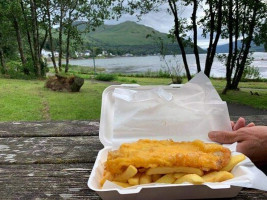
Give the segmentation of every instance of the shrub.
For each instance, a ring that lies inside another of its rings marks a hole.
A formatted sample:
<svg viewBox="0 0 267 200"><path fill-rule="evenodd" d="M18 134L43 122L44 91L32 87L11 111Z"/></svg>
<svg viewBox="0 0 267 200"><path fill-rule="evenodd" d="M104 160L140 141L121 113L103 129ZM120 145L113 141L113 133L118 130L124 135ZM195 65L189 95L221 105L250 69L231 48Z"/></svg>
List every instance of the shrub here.
<svg viewBox="0 0 267 200"><path fill-rule="evenodd" d="M7 69L7 77L14 79L27 79L25 80L31 79L35 79L37 76L37 72L31 59L31 58L28 57L25 64L23 65L20 61L14 60L12 60L6 63ZM41 75L44 77L49 70L47 66L47 64L46 60L44 60L40 63L41 71Z"/></svg>
<svg viewBox="0 0 267 200"><path fill-rule="evenodd" d="M245 81L247 79L259 79L261 78L259 70L259 68L249 65L246 65L242 75L242 81Z"/></svg>
<svg viewBox="0 0 267 200"><path fill-rule="evenodd" d="M112 81L117 79L117 76L114 74L109 74L101 73L95 76L96 81L97 80L104 81Z"/></svg>

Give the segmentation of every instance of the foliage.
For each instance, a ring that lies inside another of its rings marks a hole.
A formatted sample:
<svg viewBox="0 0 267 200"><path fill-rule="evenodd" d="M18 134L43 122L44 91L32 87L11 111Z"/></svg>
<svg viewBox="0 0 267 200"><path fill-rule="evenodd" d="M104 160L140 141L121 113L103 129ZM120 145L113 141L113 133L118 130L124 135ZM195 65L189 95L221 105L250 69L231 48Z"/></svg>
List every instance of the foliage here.
<svg viewBox="0 0 267 200"><path fill-rule="evenodd" d="M249 65L246 65L244 71L242 75L242 79L240 80L244 81L248 79L259 79L261 78L259 70L259 68Z"/></svg>
<svg viewBox="0 0 267 200"><path fill-rule="evenodd" d="M187 61L187 56L184 49L189 45L193 45L196 62L197 71L201 71L198 48L197 47L197 38L199 29L202 30L202 36L209 38L209 44L207 51L204 72L209 78L217 46L220 38L229 38L229 45L232 46L233 37L237 42L238 38L242 38L242 47L239 51L239 55L233 52L229 53L227 64L227 75L228 77L227 88L237 88L239 82L245 67L245 65L251 44L251 40L255 39L255 42L262 43L266 40L266 4L265 4L259 0L254 1L250 0L231 0L227 1L219 0L170 0L166 1L160 0L134 1L128 0L119 0L121 7L119 6L115 9L119 14L126 12L132 15L136 15L138 18L142 18L142 15L152 12L156 12L160 10L165 10L174 18L174 26L170 33L176 40L181 52L185 70L188 80L190 80L192 76ZM185 6L190 14L186 15L188 17L182 17L181 13L182 13ZM196 12L201 11L205 13L204 17L197 18ZM231 74L236 66L235 74L231 85Z"/></svg>
<svg viewBox="0 0 267 200"><path fill-rule="evenodd" d="M102 73L98 74L95 76L96 81L97 80L102 81L113 81L117 79L117 76L113 74L109 74Z"/></svg>
<svg viewBox="0 0 267 200"><path fill-rule="evenodd" d="M41 53L44 48L48 48L51 52L53 64L56 74L58 70L54 52L57 48L59 55L58 61L60 70L61 70L61 59L63 58L63 54L66 54L67 66L68 64L69 55L75 51L80 46L82 46L82 42L81 34L78 30L74 22L82 19L86 25L84 32L87 32L102 24L104 20L109 18L111 15L110 10L110 6L112 6L113 0L109 1L79 0L69 1L57 0L51 1L47 0L43 1L39 0L16 0L12 1L0 1L0 8L0 69L3 73L7 73L5 62L10 59L15 60L18 54L21 60L23 70L21 71L26 75L30 75L33 71L36 77L45 77L46 65L43 61ZM53 28L58 25L60 26L56 29ZM66 71L69 68L65 67Z"/></svg>
<svg viewBox="0 0 267 200"><path fill-rule="evenodd" d="M6 63L7 68L7 72L5 77L7 77L13 79L24 79L26 80L35 79L36 77L34 70L35 70L31 62L30 61L28 62L24 65L19 61L16 61L12 60ZM29 71L28 72L26 75L24 72L25 69ZM47 69L47 66L44 66L44 69Z"/></svg>

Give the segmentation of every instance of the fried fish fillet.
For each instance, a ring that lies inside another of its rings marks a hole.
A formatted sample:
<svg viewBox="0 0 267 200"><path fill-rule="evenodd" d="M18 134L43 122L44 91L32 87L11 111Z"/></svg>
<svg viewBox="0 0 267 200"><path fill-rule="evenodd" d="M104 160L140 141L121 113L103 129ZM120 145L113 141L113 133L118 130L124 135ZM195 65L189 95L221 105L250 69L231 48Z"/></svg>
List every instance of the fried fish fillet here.
<svg viewBox="0 0 267 200"><path fill-rule="evenodd" d="M108 157L105 166L107 171L108 171L112 174L118 174L125 170L129 165L133 165L137 168L141 168L168 167L180 166L187 167L193 167L201 169L205 171L214 170L219 170L226 166L230 160L231 153L229 149L222 146L218 144L210 143L205 143L199 140L196 140L192 142L175 142L171 140L154 140L145 139L132 143L128 143L122 144L118 150L108 152Z"/></svg>

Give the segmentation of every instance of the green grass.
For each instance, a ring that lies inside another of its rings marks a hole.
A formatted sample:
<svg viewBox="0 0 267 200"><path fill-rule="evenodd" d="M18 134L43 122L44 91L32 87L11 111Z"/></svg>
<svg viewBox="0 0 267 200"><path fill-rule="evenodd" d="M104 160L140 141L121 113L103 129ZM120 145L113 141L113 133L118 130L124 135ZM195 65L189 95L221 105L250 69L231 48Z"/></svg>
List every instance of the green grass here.
<svg viewBox="0 0 267 200"><path fill-rule="evenodd" d="M79 93L55 92L48 89L44 88L44 81L30 81L22 80L0 79L0 106L1 110L0 115L0 121L22 121L45 120L66 120L99 119L100 115L101 98L102 92L108 85L103 83L97 83L90 81L85 81L85 82Z"/></svg>
<svg viewBox="0 0 267 200"><path fill-rule="evenodd" d="M4 79L0 79L0 121L23 121L46 120L83 120L100 119L101 101L102 91L110 84L125 83L136 83L142 85L166 85L171 82L171 78L151 78L129 77L118 76L116 83L106 83L89 80L86 80L79 93L57 92L44 88L45 80L24 80ZM238 103L252 106L256 108L267 109L267 84L262 82L242 82L240 85L240 91L228 91L227 95L221 95L222 99L229 102ZM220 94L225 84L225 80L212 80L213 84ZM250 91L257 92L261 95L260 96L250 95Z"/></svg>
<svg viewBox="0 0 267 200"><path fill-rule="evenodd" d="M1 108L0 117L1 121L24 120L42 120L42 114L40 111L42 108L42 102L40 97L38 97L39 89L43 86L43 82L39 81L20 80L6 79L0 79L0 110Z"/></svg>
<svg viewBox="0 0 267 200"><path fill-rule="evenodd" d="M135 83L141 85L166 85L171 83L171 79L169 78L155 78L139 77L119 77L117 80L118 82L123 83Z"/></svg>
<svg viewBox="0 0 267 200"><path fill-rule="evenodd" d="M221 95L221 97L223 100L228 102L242 104L251 106L256 108L263 109L267 110L267 86L265 86L265 89L253 89L241 88L240 91L229 91L228 90L227 95ZM251 96L250 91L257 92L261 95L260 96L252 95ZM222 91L223 90L219 90L220 94Z"/></svg>
<svg viewBox="0 0 267 200"><path fill-rule="evenodd" d="M50 91L49 89L45 89L43 92L49 105L50 115L52 120L72 120L77 119L75 120L90 119L100 119L101 98L103 90L108 86L106 84L98 83L93 83L89 81L85 81L85 82L81 89L79 93L55 92Z"/></svg>

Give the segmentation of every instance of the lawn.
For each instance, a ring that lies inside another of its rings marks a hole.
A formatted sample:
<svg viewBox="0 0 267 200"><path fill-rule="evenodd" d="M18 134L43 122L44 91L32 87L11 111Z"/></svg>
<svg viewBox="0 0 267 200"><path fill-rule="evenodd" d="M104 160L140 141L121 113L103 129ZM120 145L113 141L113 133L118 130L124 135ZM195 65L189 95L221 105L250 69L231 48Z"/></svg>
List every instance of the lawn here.
<svg viewBox="0 0 267 200"><path fill-rule="evenodd" d="M0 121L22 121L45 120L81 120L100 119L101 102L101 96L104 89L112 83L98 82L90 80L86 80L79 93L57 92L51 91L44 87L45 80L24 80L0 79L0 106L1 110L0 115ZM260 82L242 82L240 85L240 91L230 91L225 95L221 95L222 99L226 101L249 105L258 108L267 109L267 84ZM119 83L134 83L142 85L166 85L170 83L170 79L166 78L151 78L129 77L123 77L119 76L116 82ZM213 84L220 94L225 84L224 80L212 80ZM249 91L258 92L260 96L251 95Z"/></svg>
<svg viewBox="0 0 267 200"><path fill-rule="evenodd" d="M0 79L0 105L1 109L0 116L0 121L21 121L44 120L66 120L99 119L100 113L101 99L102 91L109 85L104 83L98 83L90 81L85 81L85 82L79 93L57 92L52 91L44 87L44 81L36 80L37 81L23 80Z"/></svg>

